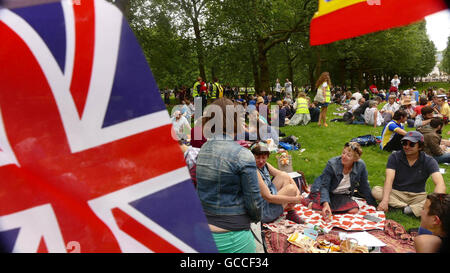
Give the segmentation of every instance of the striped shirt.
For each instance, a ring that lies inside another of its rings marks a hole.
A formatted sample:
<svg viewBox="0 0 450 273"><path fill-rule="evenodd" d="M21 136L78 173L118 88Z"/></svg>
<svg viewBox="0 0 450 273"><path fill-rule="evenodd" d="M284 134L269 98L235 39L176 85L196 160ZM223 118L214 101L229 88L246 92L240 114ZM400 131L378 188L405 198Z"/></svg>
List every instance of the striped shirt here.
<svg viewBox="0 0 450 273"><path fill-rule="evenodd" d="M380 144L380 148L383 149L390 140L394 137L396 133L393 131L397 128L404 129L403 125L402 124L398 124L395 120L391 120L383 129L382 134L382 141Z"/></svg>

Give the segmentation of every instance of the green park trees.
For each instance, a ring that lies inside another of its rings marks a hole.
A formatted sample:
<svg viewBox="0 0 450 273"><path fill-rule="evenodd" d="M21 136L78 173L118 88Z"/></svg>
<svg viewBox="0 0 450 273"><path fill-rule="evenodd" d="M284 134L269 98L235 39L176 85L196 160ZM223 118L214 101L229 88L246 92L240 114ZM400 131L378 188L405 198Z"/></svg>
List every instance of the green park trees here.
<svg viewBox="0 0 450 273"><path fill-rule="evenodd" d="M313 0L185 0L122 0L122 7L145 53L159 86L163 88L184 85L190 87L197 76L201 76L208 81L217 76L222 84L228 83L233 86L254 86L257 91L270 90L277 77L283 82L287 77L297 86L313 84L322 71L329 71L334 84L361 88L365 88L374 83L380 88L388 88L391 78L395 73L400 76L405 86L413 84L413 77L424 76L430 72L435 64L436 49L426 34L425 21L402 27L374 33L325 45L310 47L309 42L309 25L312 17L317 8L317 1Z"/></svg>
<svg viewBox="0 0 450 273"><path fill-rule="evenodd" d="M443 52L443 59L441 63L441 70L442 70L447 73L450 74L450 46L449 48L450 42L450 37L448 37L447 46L447 47Z"/></svg>

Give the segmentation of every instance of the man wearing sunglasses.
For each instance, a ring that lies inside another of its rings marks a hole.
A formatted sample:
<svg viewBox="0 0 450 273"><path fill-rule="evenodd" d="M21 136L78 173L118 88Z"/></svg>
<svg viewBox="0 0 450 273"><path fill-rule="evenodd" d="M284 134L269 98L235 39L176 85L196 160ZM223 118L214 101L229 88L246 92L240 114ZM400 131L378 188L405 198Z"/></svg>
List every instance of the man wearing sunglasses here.
<svg viewBox="0 0 450 273"><path fill-rule="evenodd" d="M417 217L419 217L427 195L425 188L426 182L430 175L435 185L434 193L446 193L446 188L445 183L436 160L422 151L424 144L424 137L420 132L414 131L410 131L401 139L402 150L393 152L389 157L386 168L386 175L384 187L375 186L372 190L372 195L376 200L381 201L378 206L378 210L388 211L388 207L401 208L405 214L413 214Z"/></svg>

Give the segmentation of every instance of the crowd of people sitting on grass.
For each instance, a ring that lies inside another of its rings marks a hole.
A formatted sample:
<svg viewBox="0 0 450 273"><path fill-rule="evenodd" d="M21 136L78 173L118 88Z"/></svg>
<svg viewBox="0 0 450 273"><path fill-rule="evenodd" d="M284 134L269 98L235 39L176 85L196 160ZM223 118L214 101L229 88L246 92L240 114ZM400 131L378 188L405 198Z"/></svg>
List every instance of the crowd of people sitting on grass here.
<svg viewBox="0 0 450 273"><path fill-rule="evenodd" d="M239 96L230 99L218 93L210 103L214 108L205 108L203 115L195 120L192 129L188 121L195 111L193 100L188 101L175 111L173 117L174 138L178 139L184 153L185 159L219 252L255 252L256 248L249 224L259 222L266 223L274 221L287 211L286 219L299 223L305 223L293 209L297 203L321 212L325 222L332 214L347 213L358 214L359 206L352 198L356 195L363 198L378 210L387 212L391 208L401 209L405 214L421 217L420 235L416 237L416 250L426 252L448 251L448 236L450 220L450 200L438 163L449 162L449 142L441 138L441 131L448 120L449 112L445 94L442 90L417 96L414 88L408 92L392 89L386 94L383 89L378 92L348 93L332 92L329 74L324 72L316 83L317 93L312 102L304 91L300 91L294 101L289 94L282 100L263 93L258 96L249 96L247 101ZM343 121L349 124L364 124L383 127L380 145L381 150L392 152L388 157L384 185L370 188L366 164L361 158L363 148L356 142L345 143L341 155L331 158L324 169L311 186L309 195L305 198L292 178L267 162L273 145L279 142L279 127L305 125L312 121L327 128L326 115L329 103L338 103L344 112L343 118L334 121ZM279 106L272 119L262 113L266 112L272 101ZM429 177L434 183L434 193L427 194L425 187ZM256 120L256 128L249 125L251 119ZM407 133L405 126L418 128ZM378 105L385 100L386 104L379 110ZM275 117L278 127L271 124ZM216 120L221 120L221 126L216 126Z"/></svg>

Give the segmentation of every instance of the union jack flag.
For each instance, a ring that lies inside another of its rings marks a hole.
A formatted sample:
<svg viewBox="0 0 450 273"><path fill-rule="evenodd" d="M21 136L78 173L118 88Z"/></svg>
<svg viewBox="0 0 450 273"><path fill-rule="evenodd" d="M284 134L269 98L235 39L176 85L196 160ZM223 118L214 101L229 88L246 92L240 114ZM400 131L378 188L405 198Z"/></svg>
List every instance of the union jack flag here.
<svg viewBox="0 0 450 273"><path fill-rule="evenodd" d="M66 252L74 250L84 252L217 252L199 201L194 189L179 146L171 137L170 119L144 55L132 31L119 9L104 0L63 0L57 2L13 9L0 9L0 250L8 252Z"/></svg>

